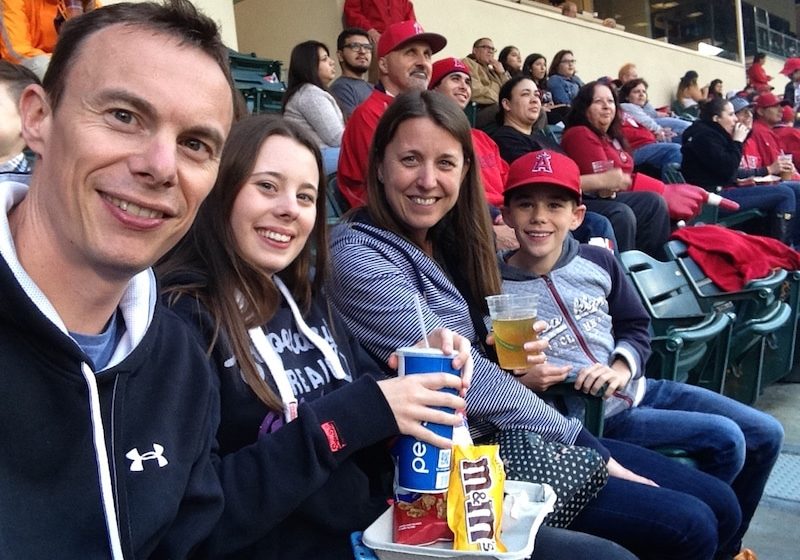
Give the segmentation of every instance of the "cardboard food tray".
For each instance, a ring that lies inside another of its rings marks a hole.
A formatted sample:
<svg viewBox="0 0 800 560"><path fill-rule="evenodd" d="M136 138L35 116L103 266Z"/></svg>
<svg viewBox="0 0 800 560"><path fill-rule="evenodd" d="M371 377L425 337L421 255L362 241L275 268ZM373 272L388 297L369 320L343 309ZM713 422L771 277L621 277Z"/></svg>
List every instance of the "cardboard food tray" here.
<svg viewBox="0 0 800 560"><path fill-rule="evenodd" d="M522 520L513 520L509 518L508 512L504 511L501 529L501 539L508 552L473 552L452 550L452 542L445 542L427 546L416 546L392 543L393 512L391 507L363 532L363 543L374 550L380 560L414 560L444 558L460 560L485 559L512 560L522 560L530 557L533 552L535 538L539 528L547 514L552 512L556 496L550 485L506 480L505 485L505 492L526 491L531 502L539 503L537 508Z"/></svg>

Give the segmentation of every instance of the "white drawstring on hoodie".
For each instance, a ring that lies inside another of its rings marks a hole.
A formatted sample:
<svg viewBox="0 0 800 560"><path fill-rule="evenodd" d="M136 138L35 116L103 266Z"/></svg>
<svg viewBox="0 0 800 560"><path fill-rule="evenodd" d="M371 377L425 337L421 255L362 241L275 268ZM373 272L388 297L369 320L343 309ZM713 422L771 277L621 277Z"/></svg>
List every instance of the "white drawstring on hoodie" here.
<svg viewBox="0 0 800 560"><path fill-rule="evenodd" d="M262 327L256 327L248 330L248 332L255 349L261 357L269 370L277 386L284 408L284 415L287 422L294 420L297 416L297 400L293 391L281 359L267 339ZM337 353L325 339L313 331L304 320L300 311L290 292L280 278L273 276L273 281L282 293L290 308L299 330L324 356L335 378L341 380L348 378L342 366ZM263 378L264 372L260 372Z"/></svg>

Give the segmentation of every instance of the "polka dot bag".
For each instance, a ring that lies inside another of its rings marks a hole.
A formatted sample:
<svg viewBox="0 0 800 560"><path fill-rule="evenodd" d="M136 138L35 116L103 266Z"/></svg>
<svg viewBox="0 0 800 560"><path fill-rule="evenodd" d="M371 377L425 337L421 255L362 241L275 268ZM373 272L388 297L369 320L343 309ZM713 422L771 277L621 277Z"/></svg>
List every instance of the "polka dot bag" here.
<svg viewBox="0 0 800 560"><path fill-rule="evenodd" d="M586 505L607 484L608 472L602 457L597 451L584 447L566 445L556 442L547 442L538 434L524 430L507 430L499 433L497 439L500 449L500 455L504 463L507 479L538 483L546 483L552 486L557 497L554 511L545 520L545 524L554 527L567 527Z"/></svg>

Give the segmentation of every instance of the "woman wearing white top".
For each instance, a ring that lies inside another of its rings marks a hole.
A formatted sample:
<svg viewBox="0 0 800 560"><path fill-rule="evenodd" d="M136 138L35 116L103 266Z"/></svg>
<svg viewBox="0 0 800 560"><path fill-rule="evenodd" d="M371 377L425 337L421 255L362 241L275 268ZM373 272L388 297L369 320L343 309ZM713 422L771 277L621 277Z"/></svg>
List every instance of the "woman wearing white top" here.
<svg viewBox="0 0 800 560"><path fill-rule="evenodd" d="M328 47L319 41L309 40L295 46L291 53L288 77L288 87L283 99L283 113L286 119L297 123L310 135L322 152L324 173L329 174L336 172L342 135L344 130L344 120L342 112L334 98L327 89L335 77L335 62L330 56Z"/></svg>

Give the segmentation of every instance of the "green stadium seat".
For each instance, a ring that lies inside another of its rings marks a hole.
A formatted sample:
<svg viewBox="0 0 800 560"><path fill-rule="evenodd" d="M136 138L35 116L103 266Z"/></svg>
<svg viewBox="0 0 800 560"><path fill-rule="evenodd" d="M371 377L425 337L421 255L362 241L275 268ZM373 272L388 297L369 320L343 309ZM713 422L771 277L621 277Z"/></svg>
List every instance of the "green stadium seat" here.
<svg viewBox="0 0 800 560"><path fill-rule="evenodd" d="M619 256L622 264L651 318L651 346L653 353L647 364L647 375L654 378L686 382L720 393L723 387L734 320L735 316L731 312L703 310L683 273L675 261L661 262L639 251L626 251Z"/></svg>

